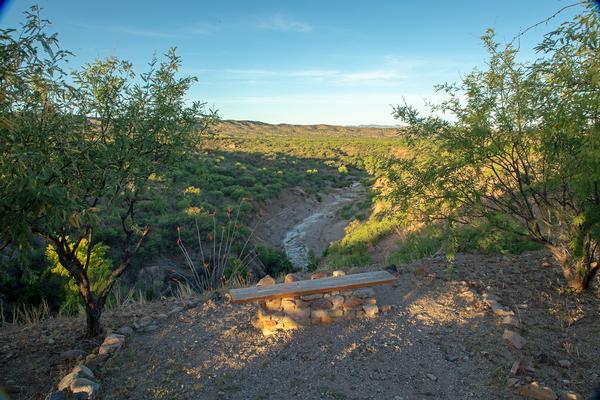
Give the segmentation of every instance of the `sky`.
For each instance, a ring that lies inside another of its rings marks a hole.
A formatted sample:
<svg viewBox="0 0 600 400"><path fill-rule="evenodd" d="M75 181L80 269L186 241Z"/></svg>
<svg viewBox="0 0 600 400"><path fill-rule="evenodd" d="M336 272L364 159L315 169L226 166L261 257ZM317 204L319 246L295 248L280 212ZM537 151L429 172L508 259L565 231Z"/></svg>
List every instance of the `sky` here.
<svg viewBox="0 0 600 400"><path fill-rule="evenodd" d="M484 69L486 54L479 39L488 27L495 28L499 42L509 42L522 30L544 20L576 0L552 0L354 1L350 0L246 1L156 1L12 0L5 4L0 15L0 28L17 28L23 20L23 11L35 3L43 7L42 16L52 21L51 32L58 32L61 47L75 53L68 66L76 69L95 59L113 56L133 62L135 70L143 72L155 51L159 56L175 45L183 61L182 74L198 76L198 81L189 92L188 100L201 100L218 110L222 119L253 120L274 123L361 125L371 124L390 125L398 123L393 118L391 105L406 102L426 111L425 101L438 102L442 96L434 91L434 84L458 81L476 67ZM528 32L520 41L523 59L534 57L533 47L544 34L582 9L577 6L568 9L551 20Z"/></svg>

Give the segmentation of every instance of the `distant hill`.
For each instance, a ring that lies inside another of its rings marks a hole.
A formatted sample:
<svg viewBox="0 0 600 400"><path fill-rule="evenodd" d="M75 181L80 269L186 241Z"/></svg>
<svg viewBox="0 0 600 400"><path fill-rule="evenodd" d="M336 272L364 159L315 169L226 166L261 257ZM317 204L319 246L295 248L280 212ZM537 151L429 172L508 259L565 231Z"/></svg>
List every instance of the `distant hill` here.
<svg viewBox="0 0 600 400"><path fill-rule="evenodd" d="M294 135L305 136L315 135L332 136L375 137L396 137L401 135L401 127L397 126L366 125L356 126L348 126L321 124L307 125L283 124L270 124L258 121L240 120L221 120L216 129L218 133L234 135L255 134L282 136Z"/></svg>

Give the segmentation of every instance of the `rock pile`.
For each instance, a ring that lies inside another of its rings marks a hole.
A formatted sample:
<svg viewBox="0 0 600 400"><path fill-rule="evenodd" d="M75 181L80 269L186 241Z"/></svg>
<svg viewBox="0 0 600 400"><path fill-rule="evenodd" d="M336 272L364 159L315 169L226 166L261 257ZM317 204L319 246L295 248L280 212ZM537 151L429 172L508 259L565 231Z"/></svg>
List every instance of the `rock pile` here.
<svg viewBox="0 0 600 400"><path fill-rule="evenodd" d="M329 324L340 318L350 319L362 317L369 318L375 317L380 312L376 302L374 289L368 288L362 288L348 291L312 294L295 297L271 299L259 302L257 317L253 324L257 328L262 330L263 334L268 336L280 330L296 329L302 326L324 324ZM271 277L265 277L256 286L264 286L276 283ZM312 275L310 279L319 279L329 277L328 273L320 272ZM292 282L297 280L297 276L285 276L284 282ZM344 276L343 271L335 271L333 277Z"/></svg>

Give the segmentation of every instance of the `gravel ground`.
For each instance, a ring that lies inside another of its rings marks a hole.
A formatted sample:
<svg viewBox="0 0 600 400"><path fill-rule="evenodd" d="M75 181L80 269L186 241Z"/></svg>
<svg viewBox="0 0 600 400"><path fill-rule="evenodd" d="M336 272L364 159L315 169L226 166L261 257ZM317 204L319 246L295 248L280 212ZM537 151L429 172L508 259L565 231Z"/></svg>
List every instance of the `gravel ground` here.
<svg viewBox="0 0 600 400"><path fill-rule="evenodd" d="M392 305L392 310L373 319L340 321L328 326L314 326L265 338L250 324L256 305L233 305L221 300L210 300L167 318L163 315L179 304L171 300L145 304L106 315L105 324L114 329L147 316L159 320L159 329L145 333L136 332L128 338L125 347L95 372L101 385L100 399L466 399L520 399L506 385L511 367L516 360L522 360L523 366L516 377L522 385L534 380L552 388L558 394L570 389L588 399L599 382L600 292L592 290L578 297L560 292L560 277L555 267L542 268L545 252L535 252L518 256L506 257L460 254L455 269L449 270L443 257L431 258L399 268L397 285L376 288L378 303ZM81 345L73 335L64 335L60 330L81 321L51 320L26 329L15 327L0 330L0 386L9 380L14 389L11 399L43 399L59 378L58 371L67 371L72 365L58 359L58 352ZM513 310L522 325L517 329L527 340L525 347L518 352L502 340L504 326L483 301L483 293L497 294L501 303ZM571 367L560 367L559 360L570 360ZM49 338L55 338L55 344L48 344Z"/></svg>
<svg viewBox="0 0 600 400"><path fill-rule="evenodd" d="M516 257L488 257L465 255L459 257L457 270L448 272L443 259L431 259L401 268L397 286L376 288L379 303L393 305L392 310L372 320L364 319L340 322L327 326L314 326L265 338L249 324L256 306L209 302L187 311L157 333L134 335L125 350L109 361L102 372L105 399L286 399L290 398L355 399L509 399L520 398L505 386L512 362L521 358L526 368L517 378L523 383L535 380L552 387L558 394L565 390L574 390L588 396L598 382L597 343L599 301L597 295L589 294L579 298L570 298L551 292L548 298L531 286L545 283L536 273L548 279L555 277L556 271L540 268L523 272L523 266L541 265L544 253L533 253ZM491 292L504 297L504 304L512 307L516 300L523 308L513 306L522 322L522 332L528 341L524 350L518 351L507 346L502 339L503 327L482 300L482 292ZM585 308L579 322L566 327L557 313L550 311L554 300ZM515 291L505 283L514 282L517 275L526 287ZM566 370L557 364L557 359L570 359L574 365ZM494 270L482 274L482 261Z"/></svg>

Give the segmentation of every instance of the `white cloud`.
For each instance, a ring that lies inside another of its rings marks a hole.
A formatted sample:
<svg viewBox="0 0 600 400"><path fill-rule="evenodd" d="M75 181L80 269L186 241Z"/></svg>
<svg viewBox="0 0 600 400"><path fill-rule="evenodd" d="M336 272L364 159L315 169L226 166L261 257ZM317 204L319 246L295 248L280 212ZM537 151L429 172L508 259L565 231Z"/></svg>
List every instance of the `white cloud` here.
<svg viewBox="0 0 600 400"><path fill-rule="evenodd" d="M287 31L307 33L312 31L313 27L307 23L292 19L284 14L278 13L272 15L265 20L256 25L260 29L278 31L287 32Z"/></svg>

